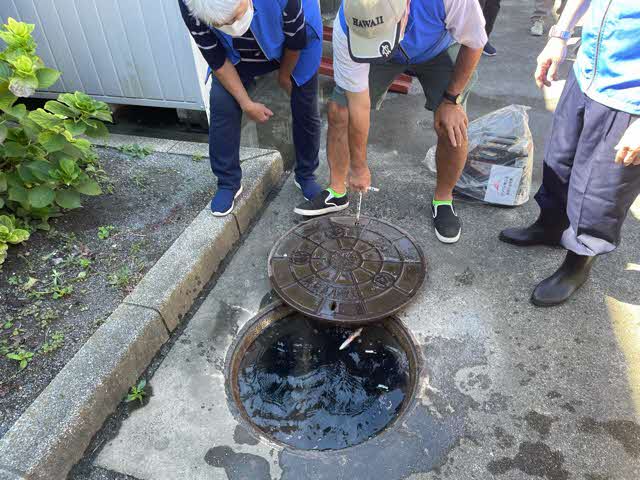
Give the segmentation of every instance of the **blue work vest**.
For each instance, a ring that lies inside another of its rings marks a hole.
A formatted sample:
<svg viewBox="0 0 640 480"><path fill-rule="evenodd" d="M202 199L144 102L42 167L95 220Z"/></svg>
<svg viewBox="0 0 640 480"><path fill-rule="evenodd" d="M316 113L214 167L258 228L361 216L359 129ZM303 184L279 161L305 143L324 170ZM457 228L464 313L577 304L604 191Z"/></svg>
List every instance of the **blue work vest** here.
<svg viewBox="0 0 640 480"><path fill-rule="evenodd" d="M582 37L582 42L574 69L581 90L589 97L606 106L635 115L640 115L640 0L592 0L590 11L586 14Z"/></svg>
<svg viewBox="0 0 640 480"><path fill-rule="evenodd" d="M435 57L456 42L446 28L446 11L442 0L412 0L410 4L410 11L404 37L390 61L394 63L409 64L417 64L425 62ZM345 34L349 36L344 10L344 4L342 4L339 11L340 23Z"/></svg>
<svg viewBox="0 0 640 480"><path fill-rule="evenodd" d="M280 61L283 54L285 37L283 29L283 13L288 0L253 0L254 14L250 28L266 57L270 60ZM302 4L305 16L308 34L313 33L316 38L308 37L307 47L301 51L300 57L292 75L298 85L303 85L313 77L319 69L322 53L322 20L318 0L303 0ZM217 36L221 40L230 61L235 65L241 61L240 54L234 49L232 37L216 29L213 29Z"/></svg>

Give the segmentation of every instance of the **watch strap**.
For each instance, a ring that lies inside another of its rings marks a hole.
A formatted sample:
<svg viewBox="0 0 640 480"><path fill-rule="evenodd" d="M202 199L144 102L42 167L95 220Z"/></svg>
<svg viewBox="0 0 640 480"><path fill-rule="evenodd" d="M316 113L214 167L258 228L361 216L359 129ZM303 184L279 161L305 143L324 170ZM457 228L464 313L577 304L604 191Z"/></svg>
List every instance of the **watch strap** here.
<svg viewBox="0 0 640 480"><path fill-rule="evenodd" d="M552 26L549 32L549 37L552 38L558 38L567 41L571 38L571 32L569 31L561 30L557 25L553 25L555 26Z"/></svg>
<svg viewBox="0 0 640 480"><path fill-rule="evenodd" d="M458 105L461 104L461 100L462 98L461 94L455 95L448 93L450 92L445 91L443 94L443 98L454 104Z"/></svg>

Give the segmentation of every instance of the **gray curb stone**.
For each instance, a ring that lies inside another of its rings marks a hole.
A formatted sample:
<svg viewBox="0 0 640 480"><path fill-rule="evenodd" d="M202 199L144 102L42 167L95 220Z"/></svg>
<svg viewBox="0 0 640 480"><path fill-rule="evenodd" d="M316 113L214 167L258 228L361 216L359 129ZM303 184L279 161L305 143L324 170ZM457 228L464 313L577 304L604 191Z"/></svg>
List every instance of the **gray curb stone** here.
<svg viewBox="0 0 640 480"><path fill-rule="evenodd" d="M279 180L283 172L283 163L279 152L263 151L260 155L243 162L243 180L244 192L237 200L233 215L221 218L212 216L208 207L204 209L180 237L148 273L135 289L124 301L129 304L144 306L158 311L162 316L169 331L173 331L179 325L182 318L190 308L194 300L232 246L247 229L251 221L263 206L267 196Z"/></svg>
<svg viewBox="0 0 640 480"><path fill-rule="evenodd" d="M237 200L234 215L222 218L213 217L208 208L204 209L140 282L135 289L57 375L0 441L0 480L45 480L65 479L68 472L81 457L92 438L148 365L191 306L196 297L256 214L260 211L271 189L276 186L283 172L283 162L279 152L251 149L242 152L244 194ZM117 138L117 143L145 143L137 137ZM162 145L158 151L168 151L173 145Z"/></svg>
<svg viewBox="0 0 640 480"><path fill-rule="evenodd" d="M267 153L255 158L250 162L245 162L242 164L243 174L243 187L245 193L238 198L234 211L234 215L237 221L241 235L247 231L251 222L256 215L263 207L268 194L279 181L283 173L283 163L281 155L276 152L277 158L274 158L274 153Z"/></svg>
<svg viewBox="0 0 640 480"><path fill-rule="evenodd" d="M240 236L234 216L215 218L207 207L197 217L143 278L131 294L123 301L128 304L143 306L158 311L161 315L168 330L173 331L179 324L184 315L190 308L198 294Z"/></svg>
<svg viewBox="0 0 640 480"><path fill-rule="evenodd" d="M159 314L147 308L129 305L120 305L116 310L67 364L0 441L0 469L9 472L19 472L25 479L34 480L64 479L69 470L81 457L88 443L107 417L120 402L130 386L141 374L159 349L168 339L168 333Z"/></svg>

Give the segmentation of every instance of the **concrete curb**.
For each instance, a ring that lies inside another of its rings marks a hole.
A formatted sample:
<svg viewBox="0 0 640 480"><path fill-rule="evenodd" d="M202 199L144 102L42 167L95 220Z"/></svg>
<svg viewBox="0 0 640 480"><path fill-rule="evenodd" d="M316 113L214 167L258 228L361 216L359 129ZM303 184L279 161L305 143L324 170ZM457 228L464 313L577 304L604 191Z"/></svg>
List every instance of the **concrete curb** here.
<svg viewBox="0 0 640 480"><path fill-rule="evenodd" d="M82 456L92 438L148 365L190 308L198 294L263 205L269 192L277 183L283 172L283 163L279 152L250 150L243 165L245 193L239 198L233 215L222 218L213 217L208 208L204 209L145 276L134 290L57 375L0 441L0 480L43 480L64 479L71 468Z"/></svg>

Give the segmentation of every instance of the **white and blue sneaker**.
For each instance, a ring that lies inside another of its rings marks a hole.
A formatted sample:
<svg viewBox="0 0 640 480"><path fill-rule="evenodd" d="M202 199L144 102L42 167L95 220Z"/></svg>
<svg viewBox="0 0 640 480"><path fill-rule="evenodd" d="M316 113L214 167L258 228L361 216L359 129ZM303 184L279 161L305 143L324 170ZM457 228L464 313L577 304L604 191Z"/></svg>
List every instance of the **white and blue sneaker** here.
<svg viewBox="0 0 640 480"><path fill-rule="evenodd" d="M233 211L235 205L235 201L241 194L243 190L242 186L236 191L228 189L222 189L218 190L212 199L211 204L211 210L213 215L219 217L223 217L229 214Z"/></svg>

